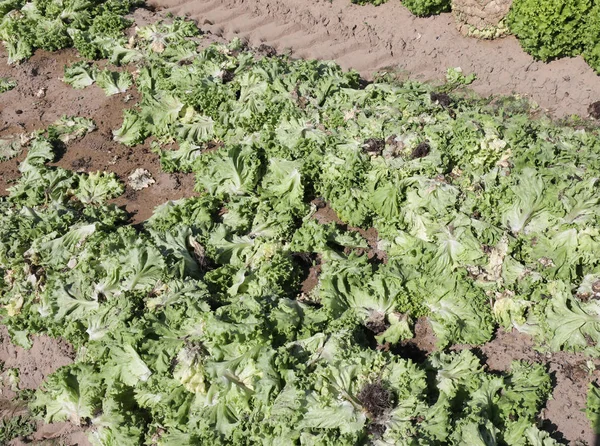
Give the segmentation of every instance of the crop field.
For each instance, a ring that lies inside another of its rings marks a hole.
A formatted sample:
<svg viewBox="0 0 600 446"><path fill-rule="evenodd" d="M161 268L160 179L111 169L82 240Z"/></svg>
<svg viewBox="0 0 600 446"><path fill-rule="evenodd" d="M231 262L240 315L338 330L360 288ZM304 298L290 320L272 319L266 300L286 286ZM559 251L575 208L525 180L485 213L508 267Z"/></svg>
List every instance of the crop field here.
<svg viewBox="0 0 600 446"><path fill-rule="evenodd" d="M0 282L0 444L136 446L223 445L317 446L510 445L518 446L593 445L600 430L600 142L600 85L591 33L576 47L550 49L542 33L537 41L519 25L532 22L529 0L517 0L507 19L513 35L492 42L463 36L451 24L450 3L436 0L358 4L343 0L303 5L286 0L224 1L50 0L2 0L0 8ZM600 17L596 3L568 2L565 21L578 10Z"/></svg>

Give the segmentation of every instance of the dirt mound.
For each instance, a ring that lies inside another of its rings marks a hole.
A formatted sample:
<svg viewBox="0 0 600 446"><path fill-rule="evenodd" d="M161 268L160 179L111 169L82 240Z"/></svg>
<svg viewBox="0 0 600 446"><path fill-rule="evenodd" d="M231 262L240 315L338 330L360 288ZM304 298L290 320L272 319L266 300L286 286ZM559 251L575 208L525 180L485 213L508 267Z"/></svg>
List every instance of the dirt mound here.
<svg viewBox="0 0 600 446"><path fill-rule="evenodd" d="M179 15L186 15L197 20L201 28L228 38L236 36L247 38L254 47L264 43L272 46L280 52L288 52L297 57L333 59L345 68L354 68L367 78L376 70L388 67L407 72L414 78L422 80L441 79L447 67L460 66L466 72L475 72L479 78L472 86L479 94L490 95L518 93L531 98L559 118L575 113L586 117L589 104L600 99L600 79L580 57L563 59L548 63L537 62L521 50L518 41L513 37L492 41L484 41L463 37L457 29L452 13L428 18L416 18L396 0L377 7L352 5L348 0L316 0L308 2L293 0L149 0L155 7Z"/></svg>
<svg viewBox="0 0 600 446"><path fill-rule="evenodd" d="M482 38L497 38L507 33L508 29L503 22L509 11L513 0L452 0L452 12L455 17L459 31L464 35Z"/></svg>

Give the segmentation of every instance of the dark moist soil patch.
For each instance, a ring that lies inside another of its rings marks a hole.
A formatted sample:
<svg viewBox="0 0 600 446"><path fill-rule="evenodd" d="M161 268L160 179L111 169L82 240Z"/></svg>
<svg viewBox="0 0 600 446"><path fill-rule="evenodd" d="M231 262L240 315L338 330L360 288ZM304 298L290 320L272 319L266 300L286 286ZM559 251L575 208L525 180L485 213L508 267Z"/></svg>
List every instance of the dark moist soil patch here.
<svg viewBox="0 0 600 446"><path fill-rule="evenodd" d="M597 101L591 104L590 104L588 108L588 112L591 117L595 119L600 119L600 101Z"/></svg>
<svg viewBox="0 0 600 446"><path fill-rule="evenodd" d="M446 93L437 93L433 92L430 94L430 98L432 102L436 102L443 107L447 107L451 105L452 103L452 98Z"/></svg>
<svg viewBox="0 0 600 446"><path fill-rule="evenodd" d="M386 320L386 314L382 312L377 311L373 311L370 315L365 322L365 326L370 330L376 335L383 333L389 326Z"/></svg>
<svg viewBox="0 0 600 446"><path fill-rule="evenodd" d="M428 142L422 142L412 151L411 156L412 159L422 158L426 156L430 153L430 146Z"/></svg>

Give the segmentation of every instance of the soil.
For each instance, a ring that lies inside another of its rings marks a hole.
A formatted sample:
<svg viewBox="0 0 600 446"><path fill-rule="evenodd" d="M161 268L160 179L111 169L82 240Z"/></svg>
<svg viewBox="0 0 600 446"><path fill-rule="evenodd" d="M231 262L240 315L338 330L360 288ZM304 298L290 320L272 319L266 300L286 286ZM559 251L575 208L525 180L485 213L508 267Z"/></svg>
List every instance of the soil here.
<svg viewBox="0 0 600 446"><path fill-rule="evenodd" d="M4 326L0 326L0 338L2 342L0 345L0 361L2 362L4 370L11 368L18 368L20 381L19 386L20 389L34 389L38 388L48 374L53 372L60 367L71 363L75 357L75 353L70 344L61 339L56 339L45 336L36 336L30 350L26 350L21 347L15 346L6 342L9 338L8 332Z"/></svg>
<svg viewBox="0 0 600 446"><path fill-rule="evenodd" d="M319 282L319 277L321 270L321 265L320 260L309 267L304 279L301 284L301 294L305 296L309 296L312 291L316 288Z"/></svg>
<svg viewBox="0 0 600 446"><path fill-rule="evenodd" d="M350 5L348 0L314 0L310 2L291 0L151 0L158 10L193 17L206 32L200 45L240 36L264 55L276 51L298 57L334 59L346 68L354 68L367 78L383 67L419 80L441 80L447 67L460 65L466 73L475 72L479 77L472 87L478 94L501 95L515 92L531 98L556 117L578 114L584 117L596 109L591 105L600 99L600 78L579 58L563 59L546 64L534 61L520 49L518 42L511 37L495 41L480 41L463 37L456 29L450 14L429 18L415 18L395 0L378 7ZM113 171L126 183L130 173L139 167L149 170L157 183L140 191L128 190L114 202L129 211L132 224L143 222L157 205L193 194L193 176L162 173L156 154L151 152L149 143L130 148L114 143L111 131L121 126L122 110L138 101L138 92L108 97L97 86L75 91L61 82L64 65L80 60L76 53L70 50L53 53L38 50L29 61L14 67L7 66L5 49L0 49L0 77L10 77L19 83L15 89L2 95L0 106L0 138L44 128L64 115L92 117L98 129L70 145L54 165L83 172ZM561 353L546 355L535 352L533 342L528 336L499 330L494 340L476 349L489 371L506 371L514 359L546 363L555 383L553 396L542 413L543 423L565 444L594 444L593 433L583 412L588 382L600 378L596 365L580 355ZM5 368L19 368L21 389L35 389L56 369L71 362L75 353L65 341L40 336L34 337L32 350L26 351L10 343L5 329L0 325L0 358ZM40 424L28 444L89 445L84 429L66 423ZM415 326L415 338L397 347L398 353L422 362L436 347L436 340L427 319L419 319ZM20 158L0 163L0 196L17 177ZM377 249L378 235L374 229L365 230L342 226L348 230L359 231L369 244L368 255L375 262L386 262L385 254ZM319 283L320 259L309 267L300 292L307 294ZM10 405L15 393L4 384L0 396L0 417L24 408ZM325 202L313 217L321 222L341 222ZM139 10L132 16L140 26L153 21L159 16L150 10ZM25 440L14 440L11 445L27 444Z"/></svg>

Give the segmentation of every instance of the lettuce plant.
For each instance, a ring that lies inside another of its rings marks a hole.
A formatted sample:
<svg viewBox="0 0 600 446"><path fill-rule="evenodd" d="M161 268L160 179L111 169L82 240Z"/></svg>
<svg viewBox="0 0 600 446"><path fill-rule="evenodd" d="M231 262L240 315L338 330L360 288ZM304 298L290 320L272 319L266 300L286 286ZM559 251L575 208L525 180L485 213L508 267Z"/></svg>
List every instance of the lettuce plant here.
<svg viewBox="0 0 600 446"><path fill-rule="evenodd" d="M402 0L402 4L417 16L423 17L427 16L436 15L445 12L449 12L451 8L451 4L450 0Z"/></svg>
<svg viewBox="0 0 600 446"><path fill-rule="evenodd" d="M592 0L515 0L508 15L507 21L510 31L515 34L524 50L536 58L545 61L564 56L573 56L579 54L583 51L586 35L586 19L592 9L593 4Z"/></svg>

